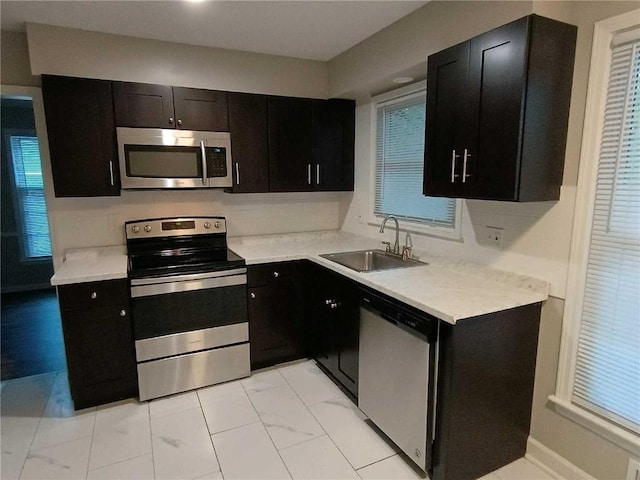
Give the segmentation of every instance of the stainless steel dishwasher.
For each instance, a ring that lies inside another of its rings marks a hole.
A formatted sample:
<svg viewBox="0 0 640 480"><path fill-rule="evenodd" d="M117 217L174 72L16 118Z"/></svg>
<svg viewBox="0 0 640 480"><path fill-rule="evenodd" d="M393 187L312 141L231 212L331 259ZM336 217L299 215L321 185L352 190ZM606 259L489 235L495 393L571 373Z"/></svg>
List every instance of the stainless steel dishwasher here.
<svg viewBox="0 0 640 480"><path fill-rule="evenodd" d="M438 324L438 320L415 309L368 290L363 290L361 295L358 406L374 424L379 428L410 458L426 473L431 467L431 458L433 431L435 352Z"/></svg>

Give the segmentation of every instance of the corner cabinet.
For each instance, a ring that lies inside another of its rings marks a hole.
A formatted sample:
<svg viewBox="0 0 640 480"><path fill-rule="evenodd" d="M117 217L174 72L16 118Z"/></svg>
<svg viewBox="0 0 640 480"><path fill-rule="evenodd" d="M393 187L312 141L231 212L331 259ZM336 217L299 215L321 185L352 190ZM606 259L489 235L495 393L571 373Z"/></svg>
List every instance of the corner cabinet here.
<svg viewBox="0 0 640 480"><path fill-rule="evenodd" d="M307 317L311 324L309 334L310 353L335 382L355 398L358 396L359 346L359 301L357 285L340 275L314 264L309 264L308 280Z"/></svg>
<svg viewBox="0 0 640 480"><path fill-rule="evenodd" d="M355 102L351 100L331 99L315 101L312 106L312 189L319 191L352 191L354 187L354 156L355 134Z"/></svg>
<svg viewBox="0 0 640 480"><path fill-rule="evenodd" d="M135 353L129 305L129 287L126 279L57 286L60 306L71 394L76 410L136 396L138 391Z"/></svg>
<svg viewBox="0 0 640 480"><path fill-rule="evenodd" d="M314 191L352 191L354 182L355 101L339 99L318 100L284 97L269 97L268 104L269 192Z"/></svg>
<svg viewBox="0 0 640 480"><path fill-rule="evenodd" d="M120 196L120 186L115 125L114 119L111 81L42 75L42 89L46 119L52 171L56 197Z"/></svg>
<svg viewBox="0 0 640 480"><path fill-rule="evenodd" d="M308 99L287 97L270 97L268 101L268 140L269 162L269 191L274 192L296 192L312 190L312 101Z"/></svg>
<svg viewBox="0 0 640 480"><path fill-rule="evenodd" d="M126 82L113 82L113 91L116 125L123 127L158 128L175 128L189 130L216 131L229 131L228 110L228 101L226 92L190 88Z"/></svg>
<svg viewBox="0 0 640 480"><path fill-rule="evenodd" d="M530 15L428 57L424 180L423 193L430 196L515 201L539 201L558 200L562 182L577 27L535 15Z"/></svg>

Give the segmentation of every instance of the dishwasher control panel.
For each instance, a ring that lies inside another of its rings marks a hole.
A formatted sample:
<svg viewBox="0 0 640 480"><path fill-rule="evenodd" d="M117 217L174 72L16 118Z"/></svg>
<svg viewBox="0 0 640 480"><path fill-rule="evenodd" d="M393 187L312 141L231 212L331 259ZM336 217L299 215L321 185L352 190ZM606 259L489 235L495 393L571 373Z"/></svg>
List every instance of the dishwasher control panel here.
<svg viewBox="0 0 640 480"><path fill-rule="evenodd" d="M373 292L367 289L361 289L361 300L362 307L377 313L383 318L401 328L419 336L431 343L436 341L438 320L428 314L377 292Z"/></svg>

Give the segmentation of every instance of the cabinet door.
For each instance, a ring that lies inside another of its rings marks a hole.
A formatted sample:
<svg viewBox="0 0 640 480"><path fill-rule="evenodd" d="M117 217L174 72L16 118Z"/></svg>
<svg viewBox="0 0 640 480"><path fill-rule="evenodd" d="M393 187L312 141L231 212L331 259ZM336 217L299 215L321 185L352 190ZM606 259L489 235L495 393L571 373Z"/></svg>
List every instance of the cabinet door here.
<svg viewBox="0 0 640 480"><path fill-rule="evenodd" d="M469 148L470 157L467 164L467 197L501 200L517 200L517 194L520 160L520 144L524 96L526 85L526 67L527 17L521 19L470 40L469 79L469 99L467 119L469 126L465 143Z"/></svg>
<svg viewBox="0 0 640 480"><path fill-rule="evenodd" d="M251 351L251 368L256 369L299 358L303 356L303 336L300 328L301 316L301 299L294 284L279 284L249 288L249 324Z"/></svg>
<svg viewBox="0 0 640 480"><path fill-rule="evenodd" d="M234 171L233 180L233 193L269 192L269 156L267 102L267 96L236 93L229 93L229 125L231 134L233 167Z"/></svg>
<svg viewBox="0 0 640 480"><path fill-rule="evenodd" d="M312 107L311 100L296 98L273 97L268 99L269 166L269 180L270 192L307 191L312 190L312 143L311 139L312 125Z"/></svg>
<svg viewBox="0 0 640 480"><path fill-rule="evenodd" d="M224 132L229 131L228 104L228 98L226 92L190 88L177 87L173 87L173 96L175 115L175 121L178 129Z"/></svg>
<svg viewBox="0 0 640 480"><path fill-rule="evenodd" d="M42 75L42 87L55 192L56 197L120 196L120 183L117 156L117 148L111 91L111 82L106 81Z"/></svg>
<svg viewBox="0 0 640 480"><path fill-rule="evenodd" d="M344 386L356 397L358 393L359 345L359 306L355 287L350 282L342 280L336 283L336 296L337 306L334 313L334 329L336 350L335 369L334 374L340 383Z"/></svg>
<svg viewBox="0 0 640 480"><path fill-rule="evenodd" d="M355 102L348 100L333 99L313 101L313 163L312 167L313 189L321 191L352 191L354 187L354 149L355 127Z"/></svg>
<svg viewBox="0 0 640 480"><path fill-rule="evenodd" d="M463 142L466 132L465 114L467 73L469 54L468 43L462 43L430 56L428 60L424 174L423 194L430 196L456 197L460 195L462 168Z"/></svg>
<svg viewBox="0 0 640 480"><path fill-rule="evenodd" d="M168 86L125 82L113 82L113 95L116 125L124 127L163 128L175 128L175 122L172 87Z"/></svg>
<svg viewBox="0 0 640 480"><path fill-rule="evenodd" d="M137 394L137 382L136 365L131 324L127 304L104 306L86 309L67 310L62 312L62 320L71 392L75 408L78 409L126 398Z"/></svg>

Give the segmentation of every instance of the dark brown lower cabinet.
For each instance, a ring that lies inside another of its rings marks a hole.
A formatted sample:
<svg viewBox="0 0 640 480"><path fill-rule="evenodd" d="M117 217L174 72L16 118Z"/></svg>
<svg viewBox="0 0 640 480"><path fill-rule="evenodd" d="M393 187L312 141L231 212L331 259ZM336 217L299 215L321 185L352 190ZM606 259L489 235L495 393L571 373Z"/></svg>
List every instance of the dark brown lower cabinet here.
<svg viewBox="0 0 640 480"><path fill-rule="evenodd" d="M356 399L358 395L359 315L358 287L352 282L339 275L319 266L311 264L306 278L309 286L307 302L308 312L307 316L311 324L309 335L310 352L316 360L333 379Z"/></svg>
<svg viewBox="0 0 640 480"><path fill-rule="evenodd" d="M123 279L59 286L58 290L67 361L70 389L75 409L80 409L124 399L138 395L136 363L131 321L129 311L129 295L128 280Z"/></svg>
<svg viewBox="0 0 640 480"><path fill-rule="evenodd" d="M251 357L251 369L253 370L304 357L306 354L304 324L303 262L287 262L252 266L248 267L248 308Z"/></svg>
<svg viewBox="0 0 640 480"><path fill-rule="evenodd" d="M463 320L455 325L442 322L440 326L436 411L436 433L434 443L432 480L462 480L479 478L525 455L530 425L541 304L534 304Z"/></svg>

